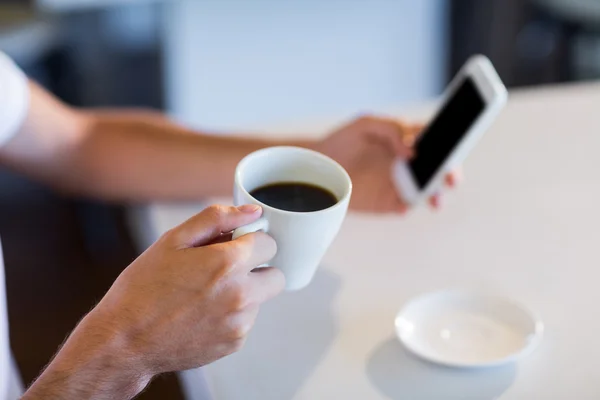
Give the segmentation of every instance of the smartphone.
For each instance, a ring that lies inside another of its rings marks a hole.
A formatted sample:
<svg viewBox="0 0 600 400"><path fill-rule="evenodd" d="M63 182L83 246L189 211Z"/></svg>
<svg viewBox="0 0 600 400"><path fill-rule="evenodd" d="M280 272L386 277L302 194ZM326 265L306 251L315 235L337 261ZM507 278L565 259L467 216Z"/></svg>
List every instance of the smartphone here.
<svg viewBox="0 0 600 400"><path fill-rule="evenodd" d="M470 58L452 80L443 94L440 109L419 137L414 147L415 155L410 161L397 160L393 166L393 179L402 199L409 204L415 204L437 192L444 183L445 176L452 168L461 164L478 140L494 121L506 103L509 94L489 59L481 54Z"/></svg>

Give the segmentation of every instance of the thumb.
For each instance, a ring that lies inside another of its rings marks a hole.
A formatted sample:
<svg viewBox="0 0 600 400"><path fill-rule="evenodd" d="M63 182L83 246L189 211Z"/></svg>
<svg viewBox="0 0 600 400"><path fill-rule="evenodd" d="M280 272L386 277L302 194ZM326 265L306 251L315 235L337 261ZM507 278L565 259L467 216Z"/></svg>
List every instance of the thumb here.
<svg viewBox="0 0 600 400"><path fill-rule="evenodd" d="M359 119L359 127L364 134L389 148L396 156L405 159L411 158L413 154L411 143L406 143L403 139L407 132L407 126L403 123L391 119L378 117L366 117Z"/></svg>
<svg viewBox="0 0 600 400"><path fill-rule="evenodd" d="M256 205L244 205L237 207L212 205L172 230L172 233L176 246L182 248L188 248L201 246L209 243L222 234L227 233L241 226L246 225L258 219L262 213L261 207Z"/></svg>

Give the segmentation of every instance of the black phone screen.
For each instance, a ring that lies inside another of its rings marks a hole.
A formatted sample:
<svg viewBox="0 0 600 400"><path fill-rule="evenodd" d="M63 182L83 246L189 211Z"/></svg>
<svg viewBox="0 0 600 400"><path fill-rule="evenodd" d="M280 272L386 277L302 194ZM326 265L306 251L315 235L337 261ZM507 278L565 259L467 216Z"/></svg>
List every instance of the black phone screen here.
<svg viewBox="0 0 600 400"><path fill-rule="evenodd" d="M466 134L479 115L484 111L485 102L471 78L467 78L454 93L422 134L415 147L415 157L408 163L419 189L424 189L428 183L461 140Z"/></svg>

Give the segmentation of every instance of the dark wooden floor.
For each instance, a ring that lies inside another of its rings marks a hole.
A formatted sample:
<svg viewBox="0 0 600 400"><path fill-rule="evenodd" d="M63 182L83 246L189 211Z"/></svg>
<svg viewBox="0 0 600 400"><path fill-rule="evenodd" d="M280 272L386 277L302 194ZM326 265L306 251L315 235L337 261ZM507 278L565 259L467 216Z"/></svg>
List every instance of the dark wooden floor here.
<svg viewBox="0 0 600 400"><path fill-rule="evenodd" d="M62 198L39 186L4 171L0 171L0 235L4 249L11 341L12 349L26 386L33 381L79 320L103 295L120 272L136 255L120 217L120 210L102 205ZM168 375L155 380L138 399L183 399L176 375Z"/></svg>

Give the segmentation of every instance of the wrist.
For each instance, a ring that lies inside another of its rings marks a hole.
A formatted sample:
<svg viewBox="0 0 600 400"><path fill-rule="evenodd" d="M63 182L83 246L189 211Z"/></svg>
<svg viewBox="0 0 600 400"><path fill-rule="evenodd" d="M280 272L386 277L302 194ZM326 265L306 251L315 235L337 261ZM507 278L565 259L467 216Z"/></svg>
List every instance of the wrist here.
<svg viewBox="0 0 600 400"><path fill-rule="evenodd" d="M131 351L133 347L125 334L111 327L111 320L100 312L91 311L80 323L52 362L26 394L24 399L50 398L79 399L93 398L98 399L131 399L143 390L153 377L152 373L145 367L140 356Z"/></svg>
<svg viewBox="0 0 600 400"><path fill-rule="evenodd" d="M144 388L155 375L154 371L150 369L145 360L145 355L141 353L139 344L136 344L134 336L126 327L116 323L116 317L110 313L105 313L103 309L97 308L85 317L81 324L83 337L88 336L92 338L97 338L98 344L97 348L93 352L93 358L100 367L106 368L130 381L133 387L141 387L140 391Z"/></svg>

